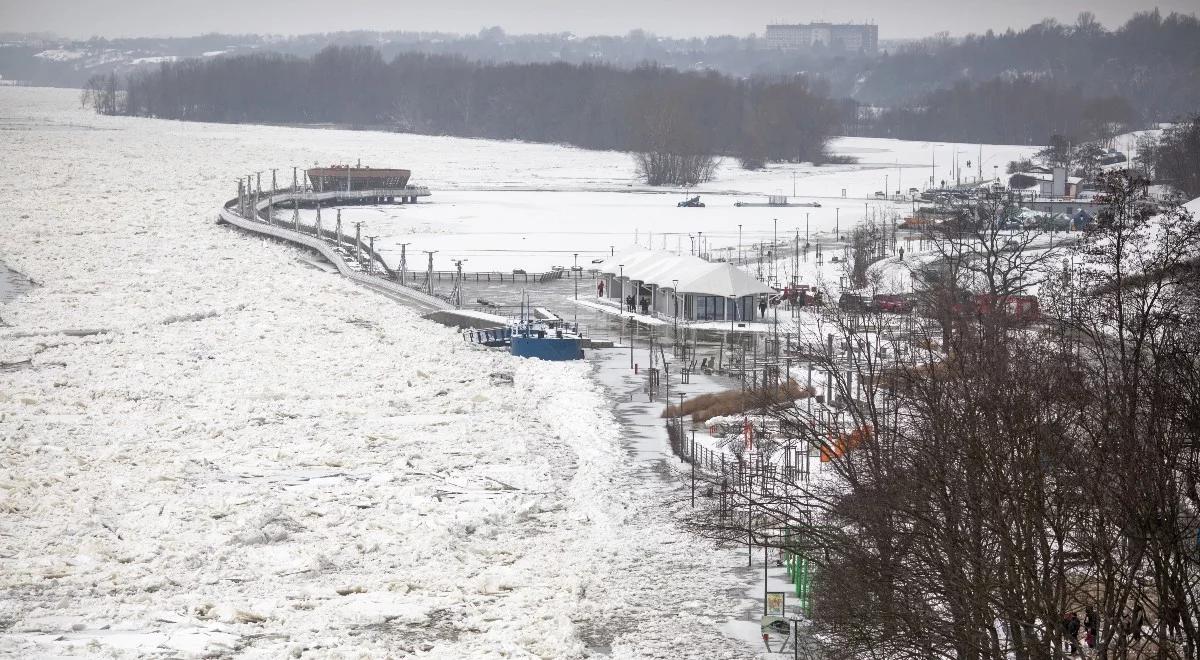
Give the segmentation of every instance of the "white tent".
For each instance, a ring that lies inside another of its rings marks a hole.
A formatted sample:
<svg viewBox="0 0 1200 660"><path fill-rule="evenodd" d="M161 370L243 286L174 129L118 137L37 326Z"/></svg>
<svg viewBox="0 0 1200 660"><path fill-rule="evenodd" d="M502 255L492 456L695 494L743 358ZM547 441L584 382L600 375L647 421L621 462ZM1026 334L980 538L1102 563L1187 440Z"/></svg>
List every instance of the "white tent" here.
<svg viewBox="0 0 1200 660"><path fill-rule="evenodd" d="M759 282L744 271L729 263L713 263L691 255L677 255L672 253L634 248L613 256L601 264L598 270L602 273L613 275L623 274L628 280L670 289L678 279L680 292L726 297L764 294L774 292L771 288Z"/></svg>
<svg viewBox="0 0 1200 660"><path fill-rule="evenodd" d="M730 263L715 263L703 272L697 273L687 280L680 278L679 291L683 293L739 298L749 296L773 293L773 289Z"/></svg>

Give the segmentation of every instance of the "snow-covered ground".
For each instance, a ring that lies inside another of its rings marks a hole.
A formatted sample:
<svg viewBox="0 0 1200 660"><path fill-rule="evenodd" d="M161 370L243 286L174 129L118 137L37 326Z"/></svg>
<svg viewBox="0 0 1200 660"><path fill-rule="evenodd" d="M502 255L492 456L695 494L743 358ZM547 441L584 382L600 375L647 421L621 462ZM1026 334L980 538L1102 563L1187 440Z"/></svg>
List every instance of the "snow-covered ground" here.
<svg viewBox="0 0 1200 660"><path fill-rule="evenodd" d="M246 657L577 657L604 652L620 657L742 657L748 649L719 630L732 613L724 596L737 584L724 569L735 560L684 535L671 522L670 489L632 466L604 391L586 365L525 361L468 346L453 332L306 264L297 250L218 227L213 220L237 173L281 162L332 161L359 154L380 163L390 154L420 152L426 163L469 142L332 131L209 125L95 116L79 109L73 90L0 89L0 185L0 261L43 284L0 307L0 410L0 655L15 657L234 654ZM497 148L583 159L582 151L500 144ZM443 175L467 181L469 170Z"/></svg>
<svg viewBox="0 0 1200 660"><path fill-rule="evenodd" d="M400 244L406 242L409 268L423 269L427 263L422 251L434 251L434 270L454 270L453 261L463 259L465 271L506 271L516 268L541 273L555 266L585 265L632 244L687 253L702 235L707 252L757 243L796 236L832 239L835 228L844 232L870 214L878 217L911 210L911 203L876 199L876 191L927 187L930 175L951 181L950 164L956 151L964 168L967 158L978 158L979 145L929 143L870 138L838 138L830 145L833 152L859 159L855 165L775 165L758 172L742 170L731 159L719 170L717 179L689 191L650 189L636 182L630 157L612 152L593 152L531 144L452 140L475 160L459 160L463 154L439 150L444 160L422 162L431 154L405 153L402 164L412 165L414 182L431 186L434 195L416 206L357 207L343 210L343 227L350 232L362 221L362 236L377 236L376 246L392 265L399 264ZM984 177L992 177L994 163L1002 174L1006 162L1033 154L1035 147L984 145ZM787 195L793 203L821 206L735 206L735 202L765 203L769 194ZM693 194L701 195L705 208L679 208L676 203ZM300 222L311 226L316 212L303 209ZM333 219L327 211L322 216L323 225L331 228ZM280 218L291 219L291 210L279 209ZM407 136L421 144L430 138ZM977 167L962 178L978 176ZM280 182L290 183L291 171Z"/></svg>

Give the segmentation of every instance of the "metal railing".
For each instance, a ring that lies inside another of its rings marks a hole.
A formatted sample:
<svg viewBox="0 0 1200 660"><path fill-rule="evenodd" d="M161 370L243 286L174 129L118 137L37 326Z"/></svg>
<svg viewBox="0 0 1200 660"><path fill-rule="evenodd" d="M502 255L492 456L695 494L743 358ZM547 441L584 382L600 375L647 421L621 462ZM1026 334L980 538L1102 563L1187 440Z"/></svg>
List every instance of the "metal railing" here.
<svg viewBox="0 0 1200 660"><path fill-rule="evenodd" d="M439 298L432 296L391 280L364 273L350 266L335 247L321 237L285 228L260 219L245 218L234 211L239 201L235 198L227 203L219 213L220 220L245 230L287 241L316 251L336 267L340 274L357 283L403 299L414 307L427 312L455 309L453 305ZM367 252L371 257L375 257L368 248ZM322 195L329 193L311 193Z"/></svg>

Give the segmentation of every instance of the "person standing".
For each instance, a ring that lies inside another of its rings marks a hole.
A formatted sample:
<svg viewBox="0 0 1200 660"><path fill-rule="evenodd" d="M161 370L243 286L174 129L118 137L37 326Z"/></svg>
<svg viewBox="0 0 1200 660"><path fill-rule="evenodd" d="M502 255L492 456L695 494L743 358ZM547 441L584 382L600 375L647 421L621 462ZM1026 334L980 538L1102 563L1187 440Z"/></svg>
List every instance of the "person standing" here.
<svg viewBox="0 0 1200 660"><path fill-rule="evenodd" d="M598 298L603 298L604 296L605 283L604 280L599 280L597 284L597 294Z"/></svg>
<svg viewBox="0 0 1200 660"><path fill-rule="evenodd" d="M1142 629L1144 622L1145 612L1140 602L1134 606L1132 618L1131 627L1132 640L1136 641L1140 641L1142 636Z"/></svg>
<svg viewBox="0 0 1200 660"><path fill-rule="evenodd" d="M1066 641L1068 647L1068 651L1071 655L1075 655L1078 650L1078 636L1080 628L1080 622L1075 612L1073 611L1066 614L1061 623L1061 632L1063 637Z"/></svg>
<svg viewBox="0 0 1200 660"><path fill-rule="evenodd" d="M1085 641L1089 649L1094 649L1098 635L1098 618L1094 608L1090 605L1085 608L1084 628L1085 632Z"/></svg>

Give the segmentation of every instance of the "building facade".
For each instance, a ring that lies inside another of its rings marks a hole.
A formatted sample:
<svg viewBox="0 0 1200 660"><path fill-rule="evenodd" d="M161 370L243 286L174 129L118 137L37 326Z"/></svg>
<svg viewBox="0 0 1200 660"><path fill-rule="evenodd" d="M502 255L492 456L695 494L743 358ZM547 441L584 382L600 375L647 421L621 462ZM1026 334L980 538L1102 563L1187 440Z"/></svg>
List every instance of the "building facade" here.
<svg viewBox="0 0 1200 660"><path fill-rule="evenodd" d="M875 54L878 50L878 26L869 24L850 24L810 23L808 24L775 24L766 26L765 39L771 47L784 50L826 49L841 52Z"/></svg>

